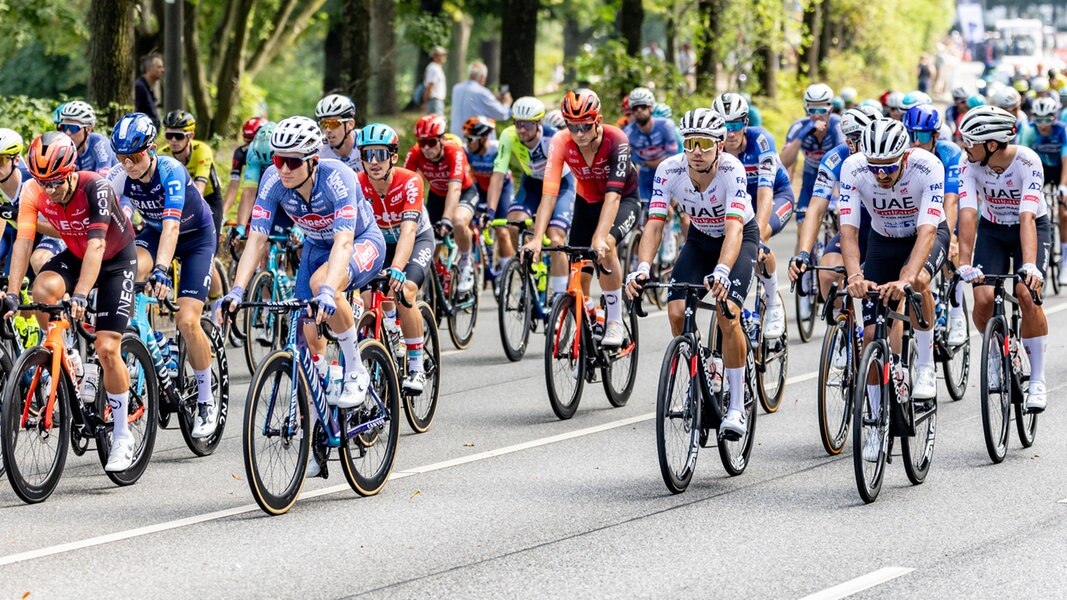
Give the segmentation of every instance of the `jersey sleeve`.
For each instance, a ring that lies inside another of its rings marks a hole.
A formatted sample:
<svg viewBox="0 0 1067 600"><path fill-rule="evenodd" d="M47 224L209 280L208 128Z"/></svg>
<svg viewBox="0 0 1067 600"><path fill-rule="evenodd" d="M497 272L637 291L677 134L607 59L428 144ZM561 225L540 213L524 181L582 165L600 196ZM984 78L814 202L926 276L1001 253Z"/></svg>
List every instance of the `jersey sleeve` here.
<svg viewBox="0 0 1067 600"><path fill-rule="evenodd" d="M493 173L505 173L510 172L510 162L513 144L519 141L514 125L505 129L502 133L499 139L498 152L493 163Z"/></svg>
<svg viewBox="0 0 1067 600"><path fill-rule="evenodd" d="M162 221L172 220L181 221L184 209L188 177L186 172L176 160L170 161L159 160L157 164L164 193L164 207L162 215Z"/></svg>
<svg viewBox="0 0 1067 600"><path fill-rule="evenodd" d="M106 176L111 168L118 164L118 162L111 149L110 144L105 137L101 136L95 145L94 152L96 159L96 163L98 171L102 175Z"/></svg>
<svg viewBox="0 0 1067 600"><path fill-rule="evenodd" d="M421 165L421 154L418 145L416 144L409 149L404 161L403 168L418 172Z"/></svg>
<svg viewBox="0 0 1067 600"><path fill-rule="evenodd" d="M1035 127L1023 125L1021 128L1020 144L1030 148L1035 148L1037 141L1037 133Z"/></svg>
<svg viewBox="0 0 1067 600"><path fill-rule="evenodd" d="M247 145L236 148L232 154L230 178L232 180L240 180L247 161Z"/></svg>
<svg viewBox="0 0 1067 600"><path fill-rule="evenodd" d="M564 155L566 151L566 143L570 140L569 136L561 132L556 134L552 139L549 147L542 191L542 196L558 196L562 174L564 161Z"/></svg>
<svg viewBox="0 0 1067 600"><path fill-rule="evenodd" d="M21 239L33 241L36 235L36 230L38 218L38 210L36 204L38 199L42 193L40 185L35 180L30 180L23 186L19 201L19 210L17 220L17 239Z"/></svg>
<svg viewBox="0 0 1067 600"><path fill-rule="evenodd" d="M458 147L449 145L445 147L447 153L446 158L449 162L449 183L456 182L463 183L465 178L468 167L468 162L465 151Z"/></svg>
<svg viewBox="0 0 1067 600"><path fill-rule="evenodd" d="M125 193L125 186L128 175L122 165L119 165L110 170L107 176L107 180L118 198L122 199L126 198Z"/></svg>
<svg viewBox="0 0 1067 600"><path fill-rule="evenodd" d="M334 190L333 219L332 227L334 232L351 232L356 233L365 229L365 225L360 227L360 209L364 204L368 210L370 204L365 197L353 171L347 168L338 168L328 175L327 182L329 189ZM373 213L369 219L373 222Z"/></svg>
<svg viewBox="0 0 1067 600"><path fill-rule="evenodd" d="M671 198L671 194L668 188L668 180L666 172L670 166L667 161L663 161L658 166L653 181L653 188L648 210L648 220L666 221L668 214L668 208Z"/></svg>
<svg viewBox="0 0 1067 600"><path fill-rule="evenodd" d="M930 173L926 177L919 208L919 215L916 221L916 229L925 225L936 227L945 219L944 201L945 185L945 170L940 161L935 159L929 161Z"/></svg>
<svg viewBox="0 0 1067 600"><path fill-rule="evenodd" d="M1058 133L1060 144L1060 156L1061 160L1067 156L1067 127L1058 129ZM1060 182L1053 182L1058 185Z"/></svg>
<svg viewBox="0 0 1067 600"><path fill-rule="evenodd" d="M735 221L744 224L748 215L752 212L752 200L747 191L747 178L743 168L730 166L721 174L726 175L725 190L724 198L728 200L725 217L725 221ZM725 165L720 165L720 169L724 169Z"/></svg>
<svg viewBox="0 0 1067 600"><path fill-rule="evenodd" d="M786 135L786 144L790 143L799 139L806 135L811 129L811 123L809 119L803 118L794 122L790 127Z"/></svg>
<svg viewBox="0 0 1067 600"><path fill-rule="evenodd" d="M210 181L211 170L213 166L213 153L207 145L202 143L197 146L192 159L187 167L194 180L206 183Z"/></svg>
<svg viewBox="0 0 1067 600"><path fill-rule="evenodd" d="M111 212L112 201L114 193L107 181L101 178L94 181L84 190L88 197L89 218L90 222L87 233L88 239L105 239L113 216Z"/></svg>
<svg viewBox="0 0 1067 600"><path fill-rule="evenodd" d="M667 133L666 137L667 141L664 148L667 155L676 155L681 151L681 147L678 141L679 137L674 123L669 119L664 119L664 128Z"/></svg>
<svg viewBox="0 0 1067 600"><path fill-rule="evenodd" d="M831 151L824 156L819 165L812 193L812 198L820 198L830 202L834 187L838 181L841 159L840 155L833 151Z"/></svg>
<svg viewBox="0 0 1067 600"><path fill-rule="evenodd" d="M246 160L241 176L240 189L254 188L258 187L264 170L263 165L256 161L250 161Z"/></svg>
<svg viewBox="0 0 1067 600"><path fill-rule="evenodd" d="M419 222L423 211L423 198L424 194L422 180L419 176L415 175L409 177L403 184L402 189L403 201L401 210L402 214L401 219L405 221Z"/></svg>
<svg viewBox="0 0 1067 600"><path fill-rule="evenodd" d="M1044 202L1042 191L1044 184L1044 173L1040 161L1033 162L1024 159L1021 171L1022 179L1021 183L1022 197L1019 203L1019 213L1031 213L1036 217L1039 213L1040 204Z"/></svg>
<svg viewBox="0 0 1067 600"><path fill-rule="evenodd" d="M945 185L944 194L959 194L959 166L961 151L951 145L943 163L945 174Z"/></svg>
<svg viewBox="0 0 1067 600"><path fill-rule="evenodd" d="M278 209L278 192L284 192L284 188L281 182L275 167L270 166L264 175L263 183L259 188L255 204L252 209L249 227L250 231L264 235L270 235L271 227L275 213ZM276 192L276 188L281 188Z"/></svg>
<svg viewBox="0 0 1067 600"><path fill-rule="evenodd" d="M625 135L615 130L617 132L615 136L616 139L615 144L610 153L608 166L610 170L605 191L620 193L624 190L631 167L632 169L631 156L631 150L629 142Z"/></svg>
<svg viewBox="0 0 1067 600"><path fill-rule="evenodd" d="M860 191L861 181L855 173L856 169L848 169L846 164L842 171L839 183L838 213L841 226L847 225L859 229L861 222L861 189Z"/></svg>
<svg viewBox="0 0 1067 600"><path fill-rule="evenodd" d="M775 177L777 173L777 154L774 141L767 132L760 132L757 136L755 140L758 152L758 188L769 188L773 189Z"/></svg>
<svg viewBox="0 0 1067 600"><path fill-rule="evenodd" d="M958 166L958 210L969 209L979 211L976 182L973 175L974 171L973 167L966 161L962 154Z"/></svg>

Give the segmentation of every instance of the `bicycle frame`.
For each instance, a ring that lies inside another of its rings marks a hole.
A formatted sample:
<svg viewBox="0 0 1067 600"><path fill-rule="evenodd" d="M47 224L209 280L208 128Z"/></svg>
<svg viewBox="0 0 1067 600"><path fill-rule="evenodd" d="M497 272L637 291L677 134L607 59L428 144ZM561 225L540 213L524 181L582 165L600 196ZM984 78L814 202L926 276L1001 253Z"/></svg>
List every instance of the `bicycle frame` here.
<svg viewBox="0 0 1067 600"><path fill-rule="evenodd" d="M153 334L154 330L150 325L147 312L149 305L159 304L158 299L149 297L142 291L135 295L135 306L133 316L131 320L130 327L135 330L138 336L147 348L153 361L153 366L160 384L160 389L167 400L176 406L181 402L177 390L169 371L164 364L162 352Z"/></svg>

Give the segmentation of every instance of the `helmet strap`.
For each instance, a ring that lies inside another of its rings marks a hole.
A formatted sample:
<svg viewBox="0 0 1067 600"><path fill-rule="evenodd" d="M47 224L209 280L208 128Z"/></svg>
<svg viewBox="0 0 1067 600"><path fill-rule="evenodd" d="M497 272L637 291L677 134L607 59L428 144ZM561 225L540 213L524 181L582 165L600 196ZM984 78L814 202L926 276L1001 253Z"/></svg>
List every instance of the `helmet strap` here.
<svg viewBox="0 0 1067 600"><path fill-rule="evenodd" d="M984 168L988 166L988 164L992 157L995 151L991 152L988 148L989 141L985 141L983 144L983 148L985 151L985 156L980 162L980 166Z"/></svg>
<svg viewBox="0 0 1067 600"><path fill-rule="evenodd" d="M379 178L375 178L364 168L367 174L368 178L374 181L378 181L383 182L388 181L391 177L394 170L395 164L392 158L397 155L393 152L388 159L389 166L385 173L383 177Z"/></svg>
<svg viewBox="0 0 1067 600"><path fill-rule="evenodd" d="M15 162L13 155L9 160L11 164L11 170L7 176L0 180L0 185L2 185L8 181L18 169Z"/></svg>
<svg viewBox="0 0 1067 600"><path fill-rule="evenodd" d="M298 190L306 184L314 175L317 164L313 165L312 163L315 162L311 157L304 161L307 165L308 175L294 188Z"/></svg>

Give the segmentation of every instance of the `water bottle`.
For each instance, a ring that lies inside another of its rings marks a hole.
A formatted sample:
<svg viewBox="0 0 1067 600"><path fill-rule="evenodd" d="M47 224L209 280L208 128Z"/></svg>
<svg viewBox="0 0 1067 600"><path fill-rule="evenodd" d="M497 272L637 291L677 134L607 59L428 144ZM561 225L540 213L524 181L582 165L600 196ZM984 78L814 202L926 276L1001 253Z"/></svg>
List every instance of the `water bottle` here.
<svg viewBox="0 0 1067 600"><path fill-rule="evenodd" d="M703 347L702 352L703 364L709 388L712 393L718 393L722 388L722 380L723 376L722 359L716 356L712 355L709 349Z"/></svg>
<svg viewBox="0 0 1067 600"><path fill-rule="evenodd" d="M82 403L88 405L94 403L96 398L99 384L99 366L92 362L83 365L84 373L79 393Z"/></svg>
<svg viewBox="0 0 1067 600"><path fill-rule="evenodd" d="M594 338L598 340L602 339L605 331L605 311L603 307L599 305L597 305L594 312L593 333Z"/></svg>
<svg viewBox="0 0 1067 600"><path fill-rule="evenodd" d="M759 342L759 324L760 314L745 308L743 311L743 317L742 321L746 326L746 331L753 345L757 345Z"/></svg>
<svg viewBox="0 0 1067 600"><path fill-rule="evenodd" d="M395 358L399 361L403 359L406 353L406 344L403 339L402 332L395 318L385 316L383 320L383 326L386 331L390 347Z"/></svg>
<svg viewBox="0 0 1067 600"><path fill-rule="evenodd" d="M907 402L910 398L910 383L908 374L903 365L898 359L894 357L892 366L893 380L897 396L898 402L903 403Z"/></svg>
<svg viewBox="0 0 1067 600"><path fill-rule="evenodd" d="M329 365L324 356L313 353L312 358L313 364L319 376L320 383L324 388L328 383Z"/></svg>
<svg viewBox="0 0 1067 600"><path fill-rule="evenodd" d="M169 370L172 379L176 379L178 375L178 363L177 363L179 355L177 337L172 337L167 340L168 358L166 365Z"/></svg>
<svg viewBox="0 0 1067 600"><path fill-rule="evenodd" d="M541 260L532 265L531 269L534 275L538 292L544 292L547 286L548 280L547 272L548 268Z"/></svg>
<svg viewBox="0 0 1067 600"><path fill-rule="evenodd" d="M336 399L341 395L344 377L344 371L337 361L333 361L329 368L329 377L330 381L328 391L328 399L331 404L336 403Z"/></svg>
<svg viewBox="0 0 1067 600"><path fill-rule="evenodd" d="M76 385L79 385L82 380L84 373L84 369L80 353L72 348L68 347L66 351L68 364L71 372L74 377Z"/></svg>

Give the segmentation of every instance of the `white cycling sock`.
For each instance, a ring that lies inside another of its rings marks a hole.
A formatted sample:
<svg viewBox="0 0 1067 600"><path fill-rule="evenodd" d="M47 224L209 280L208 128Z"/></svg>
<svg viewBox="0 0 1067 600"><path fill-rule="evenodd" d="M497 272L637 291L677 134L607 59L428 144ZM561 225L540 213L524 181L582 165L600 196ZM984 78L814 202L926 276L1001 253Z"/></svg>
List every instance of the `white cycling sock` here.
<svg viewBox="0 0 1067 600"><path fill-rule="evenodd" d="M107 393L108 403L111 409L114 426L112 440L129 437L128 420L128 405L129 391L118 394Z"/></svg>
<svg viewBox="0 0 1067 600"><path fill-rule="evenodd" d="M1067 264L1067 243L1061 243L1061 264Z"/></svg>
<svg viewBox="0 0 1067 600"><path fill-rule="evenodd" d="M1038 337L1022 339L1022 344L1030 359L1031 372L1030 379L1031 383L1038 382L1045 383L1045 353L1047 336L1040 336Z"/></svg>
<svg viewBox="0 0 1067 600"><path fill-rule="evenodd" d="M347 373L354 373L361 374L366 372L366 368L361 359L357 345L358 340L355 327L354 325L344 332L336 335L336 339L344 357L345 363L345 369Z"/></svg>
<svg viewBox="0 0 1067 600"><path fill-rule="evenodd" d="M768 307L777 306L781 303L777 293L778 283L776 273L770 273L766 278L757 270L757 274L764 287L764 299Z"/></svg>
<svg viewBox="0 0 1067 600"><path fill-rule="evenodd" d="M730 396L730 400L728 410L736 410L744 412L744 379L745 367L738 368L726 368L725 370L728 383L730 388L729 392Z"/></svg>
<svg viewBox="0 0 1067 600"><path fill-rule="evenodd" d="M214 403L211 386L211 370L210 368L201 370L193 370L197 384L198 394L198 404L213 405Z"/></svg>
<svg viewBox="0 0 1067 600"><path fill-rule="evenodd" d="M602 294L606 305L606 322L613 322L622 323L622 309L621 288L614 290L604 290Z"/></svg>
<svg viewBox="0 0 1067 600"><path fill-rule="evenodd" d="M459 267L465 267L470 265L471 253L469 250L465 252L461 251L459 254Z"/></svg>
<svg viewBox="0 0 1067 600"><path fill-rule="evenodd" d="M953 306L950 301L950 312L949 310L950 317L958 317L963 315L963 304L964 294L963 285L961 284L956 286L955 291L955 296L956 306Z"/></svg>
<svg viewBox="0 0 1067 600"><path fill-rule="evenodd" d="M932 366L934 361L933 347L934 333L932 329L925 331L916 330L914 333L914 340L916 344L917 352L917 366Z"/></svg>
<svg viewBox="0 0 1067 600"><path fill-rule="evenodd" d="M552 293L563 293L567 291L568 282L568 278L565 274L561 276L550 276L550 288Z"/></svg>
<svg viewBox="0 0 1067 600"><path fill-rule="evenodd" d="M880 410L881 392L881 386L876 384L867 384L867 394L869 399L869 403L871 407L871 412L872 416L877 416Z"/></svg>
<svg viewBox="0 0 1067 600"><path fill-rule="evenodd" d="M423 368L424 342L424 337L420 337L414 338L406 338L405 341L407 348L408 366L408 370L412 372L421 372Z"/></svg>

